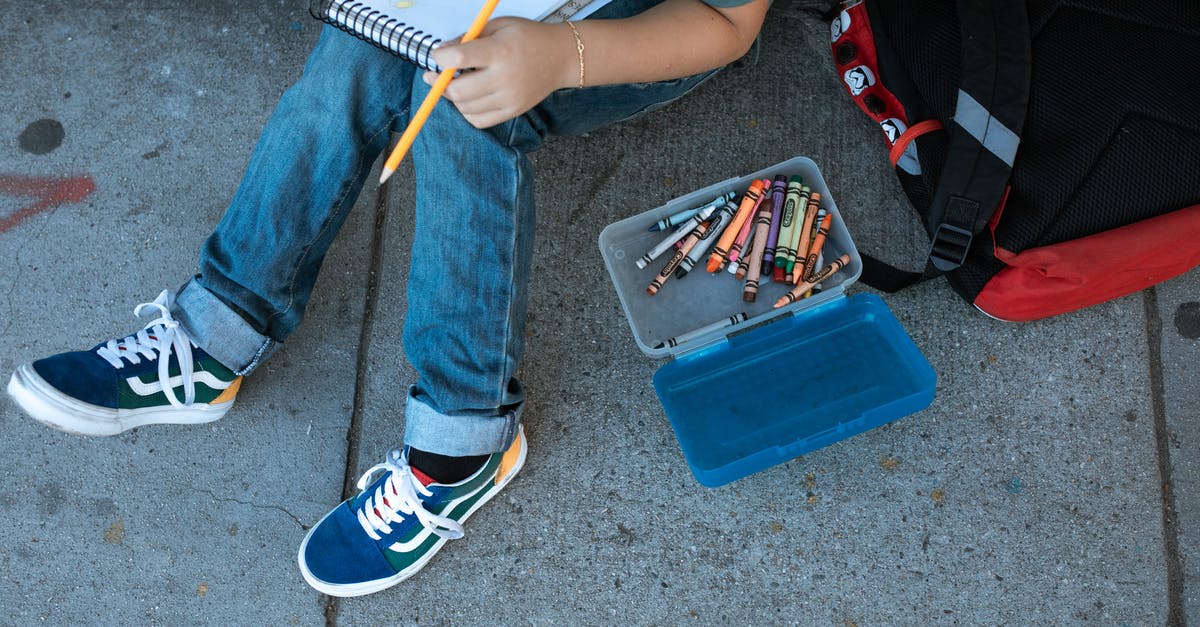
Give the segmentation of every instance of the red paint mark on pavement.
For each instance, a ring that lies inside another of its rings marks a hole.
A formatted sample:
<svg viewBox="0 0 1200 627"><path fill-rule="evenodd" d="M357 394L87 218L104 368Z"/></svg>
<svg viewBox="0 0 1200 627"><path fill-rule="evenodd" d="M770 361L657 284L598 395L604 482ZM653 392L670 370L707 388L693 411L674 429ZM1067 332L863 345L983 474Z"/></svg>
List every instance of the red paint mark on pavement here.
<svg viewBox="0 0 1200 627"><path fill-rule="evenodd" d="M95 184L91 176L63 177L38 177L8 174L0 174L0 194L32 198L34 202L6 216L0 217L0 234L7 232L32 216L49 210L63 204L80 202L95 190Z"/></svg>

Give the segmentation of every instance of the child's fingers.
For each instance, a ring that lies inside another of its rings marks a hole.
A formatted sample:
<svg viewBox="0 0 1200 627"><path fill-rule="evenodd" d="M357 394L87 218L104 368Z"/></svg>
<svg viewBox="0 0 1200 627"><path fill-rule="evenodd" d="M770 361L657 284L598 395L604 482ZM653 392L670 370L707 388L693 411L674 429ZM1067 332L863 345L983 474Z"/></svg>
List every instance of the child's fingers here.
<svg viewBox="0 0 1200 627"><path fill-rule="evenodd" d="M504 28L514 18L499 18L489 22L476 40L464 43L459 39L445 42L433 51L432 55L435 62L442 67L472 68L485 66L495 52L495 47L490 37L493 33Z"/></svg>
<svg viewBox="0 0 1200 627"><path fill-rule="evenodd" d="M512 107L503 94L488 87L489 83L484 77L474 76L475 72L468 72L451 82L443 96L453 104L469 123L480 129L488 128L513 117L517 112L512 111Z"/></svg>
<svg viewBox="0 0 1200 627"><path fill-rule="evenodd" d="M493 110L480 113L470 114L463 114L465 119L474 127L481 130L487 129L512 119L513 116L502 111Z"/></svg>
<svg viewBox="0 0 1200 627"><path fill-rule="evenodd" d="M494 95L494 90L489 88L487 80L479 75L479 71L469 71L461 74L448 84L443 96L457 105L461 105ZM427 83L432 84L429 74L433 74L431 79L436 80L437 75L433 73L427 73L425 79Z"/></svg>

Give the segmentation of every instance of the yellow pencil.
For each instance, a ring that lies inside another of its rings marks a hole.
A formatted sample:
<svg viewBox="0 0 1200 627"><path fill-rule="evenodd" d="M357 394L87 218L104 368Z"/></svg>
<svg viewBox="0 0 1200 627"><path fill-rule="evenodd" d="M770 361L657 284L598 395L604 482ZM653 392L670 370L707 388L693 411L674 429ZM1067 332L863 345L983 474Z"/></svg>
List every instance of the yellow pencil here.
<svg viewBox="0 0 1200 627"><path fill-rule="evenodd" d="M394 172L411 146L420 130L456 72L458 68L450 67L442 70L431 89L416 112L384 165L379 182L381 186ZM462 38L461 43L469 42L478 36L488 21L499 0L487 0Z"/></svg>

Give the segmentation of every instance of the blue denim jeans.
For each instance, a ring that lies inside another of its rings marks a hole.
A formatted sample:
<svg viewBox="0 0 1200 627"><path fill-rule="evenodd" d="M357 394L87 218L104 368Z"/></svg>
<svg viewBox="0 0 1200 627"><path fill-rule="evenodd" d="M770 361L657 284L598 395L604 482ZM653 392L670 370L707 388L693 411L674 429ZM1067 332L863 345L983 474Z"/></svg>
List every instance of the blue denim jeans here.
<svg viewBox="0 0 1200 627"><path fill-rule="evenodd" d="M528 155L550 134L579 134L660 107L688 92L709 77L712 73L652 84L619 85L557 91L525 115L483 131L471 127L448 100L437 105L413 146L416 207L403 339L405 353L419 376L406 401L405 443L423 450L449 455L480 455L504 450L515 436L525 395L515 375L523 347L527 289L534 243L534 175ZM251 372L300 324L323 258L359 194L375 159L388 144L390 132L401 131L428 91L415 66L330 27L325 27L297 83L284 94L263 132L229 208L201 251L199 274L177 293L173 312L197 344L227 366L243 374ZM656 2L647 0L616 0L594 18L631 16Z"/></svg>

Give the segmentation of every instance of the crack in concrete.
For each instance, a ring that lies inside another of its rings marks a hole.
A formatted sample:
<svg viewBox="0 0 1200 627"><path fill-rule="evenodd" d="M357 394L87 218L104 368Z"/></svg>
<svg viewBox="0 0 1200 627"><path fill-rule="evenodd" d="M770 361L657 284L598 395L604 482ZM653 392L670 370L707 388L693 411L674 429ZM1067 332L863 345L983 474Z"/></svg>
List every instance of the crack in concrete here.
<svg viewBox="0 0 1200 627"><path fill-rule="evenodd" d="M282 506L260 504L230 497L220 497L210 490L204 489L197 489L197 491L208 495L214 500L220 502L232 502L258 509L269 509L282 512L294 520L301 529L307 531L311 526L304 523L298 517Z"/></svg>
<svg viewBox="0 0 1200 627"><path fill-rule="evenodd" d="M31 243L45 241L46 221L39 221L36 233L33 237L23 237L14 254L15 265L17 270L10 287L6 294L6 302L8 309L7 321L0 333L0 337L8 337L15 317L15 307L13 301L13 295L19 285L24 272L24 266L22 262L22 257Z"/></svg>

